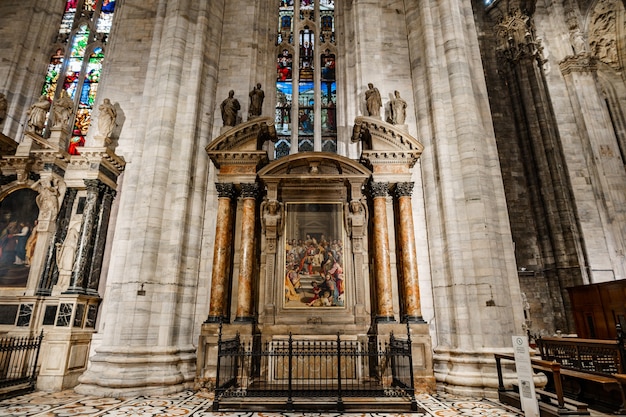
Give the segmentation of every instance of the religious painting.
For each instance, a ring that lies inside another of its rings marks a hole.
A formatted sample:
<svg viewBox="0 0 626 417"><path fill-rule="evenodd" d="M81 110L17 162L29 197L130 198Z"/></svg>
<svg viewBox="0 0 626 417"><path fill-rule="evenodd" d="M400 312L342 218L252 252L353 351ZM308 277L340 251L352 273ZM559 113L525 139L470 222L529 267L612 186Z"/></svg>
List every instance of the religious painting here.
<svg viewBox="0 0 626 417"><path fill-rule="evenodd" d="M37 236L36 223L39 211L36 201L37 193L29 188L24 188L13 192L0 202L0 287L26 287L30 268L30 263L34 250Z"/></svg>
<svg viewBox="0 0 626 417"><path fill-rule="evenodd" d="M345 286L343 244L344 240L343 223L343 206L339 203L286 203L285 246L286 258L284 285L285 301L285 308L336 308L345 306Z"/></svg>

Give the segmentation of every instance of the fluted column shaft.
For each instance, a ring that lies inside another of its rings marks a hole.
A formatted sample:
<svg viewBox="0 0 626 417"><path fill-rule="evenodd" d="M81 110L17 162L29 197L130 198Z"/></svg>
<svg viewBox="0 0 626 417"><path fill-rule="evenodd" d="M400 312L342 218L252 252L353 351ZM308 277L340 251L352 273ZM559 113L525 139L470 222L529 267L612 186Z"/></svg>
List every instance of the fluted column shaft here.
<svg viewBox="0 0 626 417"><path fill-rule="evenodd" d="M248 184L241 184L243 201L241 225L241 256L239 269L238 286L236 322L250 322L254 320L253 312L252 285L252 280L254 268L254 244L256 217L256 200L259 188L257 183L250 183Z"/></svg>
<svg viewBox="0 0 626 417"><path fill-rule="evenodd" d="M403 321L408 322L423 322L421 310L415 240L411 196L415 184L411 182L397 183L395 190L395 194L397 201L397 218L395 219L396 229L399 239L401 275L401 298L403 317Z"/></svg>
<svg viewBox="0 0 626 417"><path fill-rule="evenodd" d="M370 187L373 199L373 223L374 267L377 301L376 321L381 322L387 322L394 321L392 294L392 283L391 272L390 251L387 222L387 208L386 199L388 192L388 183L373 182Z"/></svg>
<svg viewBox="0 0 626 417"><path fill-rule="evenodd" d="M100 206L95 233L95 239L91 263L86 288L88 294L94 295L98 295L98 286L99 286L101 270L105 247L112 204L116 194L116 191L107 186L104 186Z"/></svg>
<svg viewBox="0 0 626 417"><path fill-rule="evenodd" d="M71 276L70 284L65 294L83 294L86 292L85 287L85 283L88 273L88 267L93 249L94 238L94 228L99 212L99 195L103 184L98 180L85 180L87 191L86 201L84 210L79 238Z"/></svg>
<svg viewBox="0 0 626 417"><path fill-rule="evenodd" d="M235 189L233 183L216 183L218 195L217 220L216 227L214 251L209 314L207 322L218 322L227 316L226 311L229 279L228 275L229 271L229 265L232 248L232 231L233 225L232 200L235 195Z"/></svg>

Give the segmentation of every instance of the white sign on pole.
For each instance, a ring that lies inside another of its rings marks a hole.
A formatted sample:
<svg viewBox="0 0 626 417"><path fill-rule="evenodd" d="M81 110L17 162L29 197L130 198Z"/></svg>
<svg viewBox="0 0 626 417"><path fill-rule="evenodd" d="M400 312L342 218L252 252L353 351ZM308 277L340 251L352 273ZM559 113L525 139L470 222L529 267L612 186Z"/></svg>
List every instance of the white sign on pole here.
<svg viewBox="0 0 626 417"><path fill-rule="evenodd" d="M512 336L516 369L517 373L521 406L526 417L539 417L539 408L536 396L529 350L528 344L528 340L526 336Z"/></svg>

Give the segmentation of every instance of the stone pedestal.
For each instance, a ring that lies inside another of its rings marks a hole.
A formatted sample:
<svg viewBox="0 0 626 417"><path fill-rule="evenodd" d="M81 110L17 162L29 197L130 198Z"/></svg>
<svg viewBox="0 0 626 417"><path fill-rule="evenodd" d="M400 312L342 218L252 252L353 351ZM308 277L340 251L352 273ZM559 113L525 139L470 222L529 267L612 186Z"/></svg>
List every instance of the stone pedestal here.
<svg viewBox="0 0 626 417"><path fill-rule="evenodd" d="M436 381L434 376L433 367L432 344L428 324L422 323L418 324L414 323L408 325L404 324L390 323L380 323L377 325L378 333L378 342L387 343L392 332L395 337L406 339L408 329L411 338L412 352L413 377L416 393L434 393L436 390Z"/></svg>

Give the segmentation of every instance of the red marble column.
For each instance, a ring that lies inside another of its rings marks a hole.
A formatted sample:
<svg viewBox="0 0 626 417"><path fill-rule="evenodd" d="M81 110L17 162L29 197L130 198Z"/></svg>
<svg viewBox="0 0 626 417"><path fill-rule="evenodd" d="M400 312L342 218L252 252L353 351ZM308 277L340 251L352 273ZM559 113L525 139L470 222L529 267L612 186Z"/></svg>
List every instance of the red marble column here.
<svg viewBox="0 0 626 417"><path fill-rule="evenodd" d="M235 189L233 183L216 183L218 198L217 218L215 238L209 313L206 323L214 323L219 322L226 317L227 299L229 291L228 285L229 281L228 277L232 244L233 215L232 206L232 200L235 196Z"/></svg>
<svg viewBox="0 0 626 417"><path fill-rule="evenodd" d="M251 322L254 320L253 309L253 291L252 280L254 268L255 256L254 249L256 201L259 188L257 183L250 183L248 184L241 184L243 201L241 225L241 253L238 282L237 307L235 322Z"/></svg>
<svg viewBox="0 0 626 417"><path fill-rule="evenodd" d="M387 220L387 208L386 199L388 192L388 183L382 183L374 182L370 184L373 201L373 238L375 287L377 304L376 319L377 322L391 322L395 321L393 311L391 267Z"/></svg>
<svg viewBox="0 0 626 417"><path fill-rule="evenodd" d="M402 318L404 322L409 322L424 323L421 311L416 252L411 196L413 189L414 183L408 182L396 184L395 195L397 199L397 217L395 220L400 258L401 294Z"/></svg>

